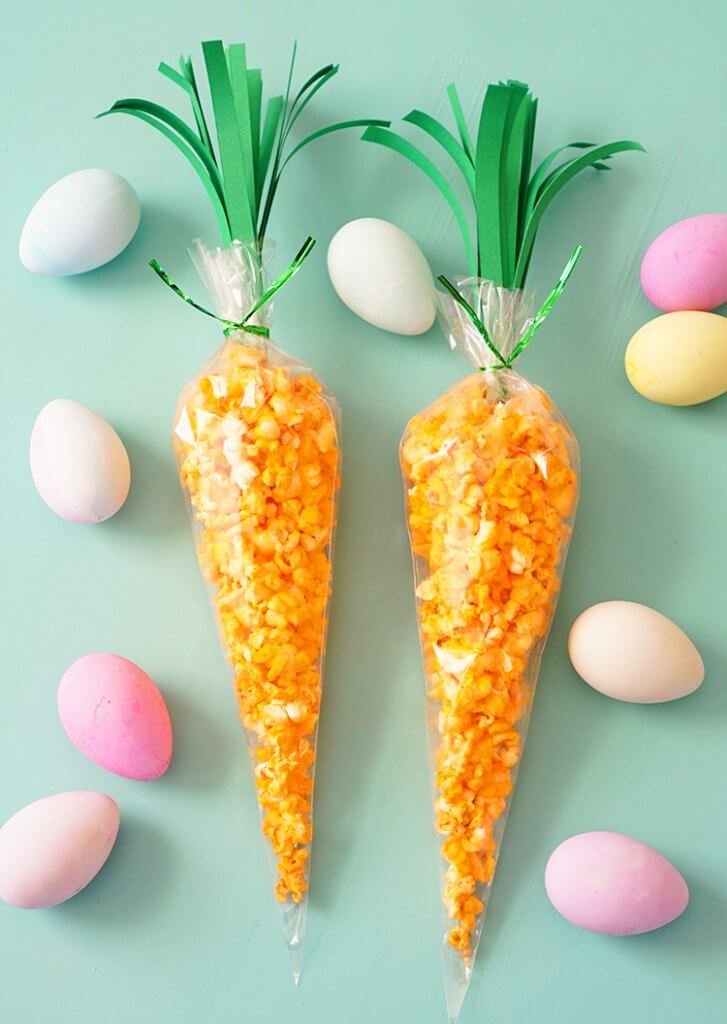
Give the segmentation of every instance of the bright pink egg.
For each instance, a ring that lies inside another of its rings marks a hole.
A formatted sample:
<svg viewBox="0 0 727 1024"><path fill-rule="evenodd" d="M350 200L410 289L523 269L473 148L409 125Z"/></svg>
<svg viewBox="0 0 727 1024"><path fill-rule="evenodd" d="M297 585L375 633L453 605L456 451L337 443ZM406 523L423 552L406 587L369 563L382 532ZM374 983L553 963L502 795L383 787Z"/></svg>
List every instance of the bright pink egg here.
<svg viewBox="0 0 727 1024"><path fill-rule="evenodd" d="M643 259L641 267L641 279L644 292L653 305L665 312L692 310L710 311L727 302L727 214L707 214L684 219L666 229L652 242Z"/></svg>
<svg viewBox="0 0 727 1024"><path fill-rule="evenodd" d="M142 780L156 779L168 769L172 753L172 729L167 707L159 690L147 674L136 664L115 654L98 653L84 656L73 663L63 675L58 688L58 710L65 731L81 752L105 769L127 778Z"/></svg>
<svg viewBox="0 0 727 1024"><path fill-rule="evenodd" d="M553 852L546 866L545 883L547 894L555 909L570 922L584 929L604 935L632 935L660 928L680 916L688 904L689 894L685 882L674 866L656 850L629 836L611 832L591 832L574 836L561 843Z"/></svg>

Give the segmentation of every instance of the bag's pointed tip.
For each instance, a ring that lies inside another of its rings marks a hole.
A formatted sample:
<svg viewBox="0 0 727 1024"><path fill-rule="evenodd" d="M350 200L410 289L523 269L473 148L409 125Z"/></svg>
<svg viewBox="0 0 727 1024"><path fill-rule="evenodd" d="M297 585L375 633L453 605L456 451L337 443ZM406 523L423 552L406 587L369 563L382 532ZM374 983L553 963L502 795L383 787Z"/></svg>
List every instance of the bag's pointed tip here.
<svg viewBox="0 0 727 1024"><path fill-rule="evenodd" d="M283 907L283 929L284 939L289 953L293 982L295 987L299 986L302 972L303 952L303 944L305 933L307 914L307 900L303 900Z"/></svg>
<svg viewBox="0 0 727 1024"><path fill-rule="evenodd" d="M449 1024L457 1024L465 997L468 990L472 975L472 967L464 962L459 956L444 955L444 986L448 1020Z"/></svg>

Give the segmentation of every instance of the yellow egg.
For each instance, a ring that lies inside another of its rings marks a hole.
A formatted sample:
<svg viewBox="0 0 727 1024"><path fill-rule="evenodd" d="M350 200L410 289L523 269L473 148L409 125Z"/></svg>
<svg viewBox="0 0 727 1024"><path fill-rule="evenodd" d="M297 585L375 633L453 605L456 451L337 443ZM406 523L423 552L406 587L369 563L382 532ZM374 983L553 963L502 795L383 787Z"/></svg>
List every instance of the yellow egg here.
<svg viewBox="0 0 727 1024"><path fill-rule="evenodd" d="M626 350L625 367L629 381L640 394L652 401L670 405L682 406L702 403L727 392L727 318L710 312L694 311L676 311L657 317L644 325L632 338Z"/></svg>

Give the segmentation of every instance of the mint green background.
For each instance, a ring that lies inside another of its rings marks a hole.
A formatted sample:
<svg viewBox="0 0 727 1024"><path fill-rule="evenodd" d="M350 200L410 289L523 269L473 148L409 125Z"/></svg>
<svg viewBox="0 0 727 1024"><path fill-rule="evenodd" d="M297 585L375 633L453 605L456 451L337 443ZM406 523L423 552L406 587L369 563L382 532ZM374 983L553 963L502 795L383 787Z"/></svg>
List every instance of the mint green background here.
<svg viewBox="0 0 727 1024"><path fill-rule="evenodd" d="M522 371L549 390L581 441L583 498L559 611L547 650L525 756L464 1024L715 1023L725 1020L727 937L725 678L725 398L691 410L652 406L632 391L623 374L623 349L635 329L654 314L638 286L639 257L656 233L683 216L724 209L724 23L719 2L471 2L267 3L36 3L14 3L3 40L2 330L0 820L45 793L85 787L108 791L121 805L123 831L99 879L71 903L46 913L0 906L0 1013L15 1024L279 1024L441 1024L445 1018L439 962L440 923L423 728L423 695L396 448L405 421L465 372L437 332L410 340L371 329L341 306L326 277L325 250L334 230L358 215L388 217L415 235L438 272L458 273L462 262L457 232L442 201L416 173L391 154L348 138L325 140L302 155L281 191L272 227L281 266L309 231L321 240L314 257L277 303L275 336L320 371L344 407L345 460L332 627L320 740L311 909L304 980L294 991L272 899L246 755L177 484L167 436L178 390L218 342L214 328L167 293L144 264L152 255L198 294L184 248L192 236L214 232L205 196L172 147L129 118L93 122L94 114L125 94L175 101L176 93L153 69L204 38L246 39L271 84L282 84L292 38L299 37L302 72L337 59L342 72L305 117L306 127L351 116L405 114L413 105L444 114L444 86L455 78L470 118L486 81L507 76L527 80L541 100L536 156L571 138L639 138L650 154L617 157L610 175L584 175L549 211L536 252L532 284L549 288L577 240L585 253L561 305L522 362ZM601 938L571 928L549 905L541 882L547 855L563 837L592 828L629 832L661 849L683 871L693 898L683 918L663 931L630 940ZM150 785L121 780L85 760L64 736L55 711L56 682L71 660L91 650L112 650L138 661L164 688L175 727L175 758L166 778ZM693 636L704 656L708 676L701 692L672 706L641 707L615 703L587 689L568 665L565 636L574 617L592 602L616 597L644 601L672 617ZM15 246L25 216L39 194L58 177L87 165L116 168L137 187L145 211L137 238L115 264L76 279L37 279L20 267ZM96 529L64 523L43 506L29 478L26 449L34 417L46 401L64 395L92 405L118 427L133 461L133 491L121 515Z"/></svg>

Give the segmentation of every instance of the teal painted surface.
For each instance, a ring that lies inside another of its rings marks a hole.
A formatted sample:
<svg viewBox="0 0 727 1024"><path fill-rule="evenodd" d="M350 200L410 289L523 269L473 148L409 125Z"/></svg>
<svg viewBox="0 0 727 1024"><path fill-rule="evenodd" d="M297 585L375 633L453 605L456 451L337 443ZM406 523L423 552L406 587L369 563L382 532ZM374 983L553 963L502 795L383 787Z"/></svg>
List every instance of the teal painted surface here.
<svg viewBox="0 0 727 1024"><path fill-rule="evenodd" d="M131 120L91 118L120 95L173 96L154 68L206 38L246 39L270 82L283 82L291 38L301 41L301 70L340 59L343 72L305 119L308 127L344 117L405 114L412 106L443 113L445 84L455 78L470 118L486 81L507 76L527 80L541 100L536 156L569 138L639 138L650 154L618 157L610 175L585 175L549 211L536 252L532 283L549 288L577 240L586 251L566 296L522 362L522 371L548 389L579 437L583 459L582 500L561 603L544 662L529 738L464 1021L497 1024L715 1023L724 1020L727 889L724 601L725 402L684 410L653 406L631 391L621 361L632 331L654 314L637 284L640 255L655 233L685 215L724 210L724 25L718 2L501 4L372 1L346 10L339 3L193 4L15 3L3 42L2 341L2 698L0 702L0 819L49 791L101 788L120 802L123 824L118 846L100 877L79 898L51 912L22 912L0 905L0 987L3 1018L22 1024L208 1024L338 1024L440 1024L445 1018L439 962L440 923L423 726L423 695L396 450L404 423L465 371L435 329L420 340L388 336L355 319L335 298L325 272L325 245L340 224L363 214L390 218L417 237L438 272L457 273L462 262L457 233L443 202L413 170L383 150L338 137L307 150L282 188L272 228L281 265L310 231L321 240L316 255L276 303L275 336L319 370L343 404L345 461L332 627L320 741L311 909L304 980L294 991L273 905L249 771L225 670L194 555L167 437L178 389L217 343L214 327L169 295L144 264L152 254L197 295L184 247L195 234L213 234L213 221L201 189L171 147ZM598 938L570 927L549 907L541 881L547 855L562 838L590 828L630 832L668 854L689 882L693 901L681 920L661 932L631 940ZM70 660L91 650L113 650L138 661L163 687L173 716L176 748L172 769L156 784L133 783L105 774L71 747L57 720L54 688ZM564 648L569 624L585 606L610 597L644 601L671 616L696 639L707 665L702 691L674 706L632 707L600 698L574 676ZM105 269L70 281L33 278L18 263L15 243L30 205L51 182L71 170L96 165L119 170L137 187L144 207L142 227L127 253ZM33 418L45 402L60 395L89 403L118 427L132 457L133 490L121 515L99 528L74 527L54 517L32 489L25 453Z"/></svg>

